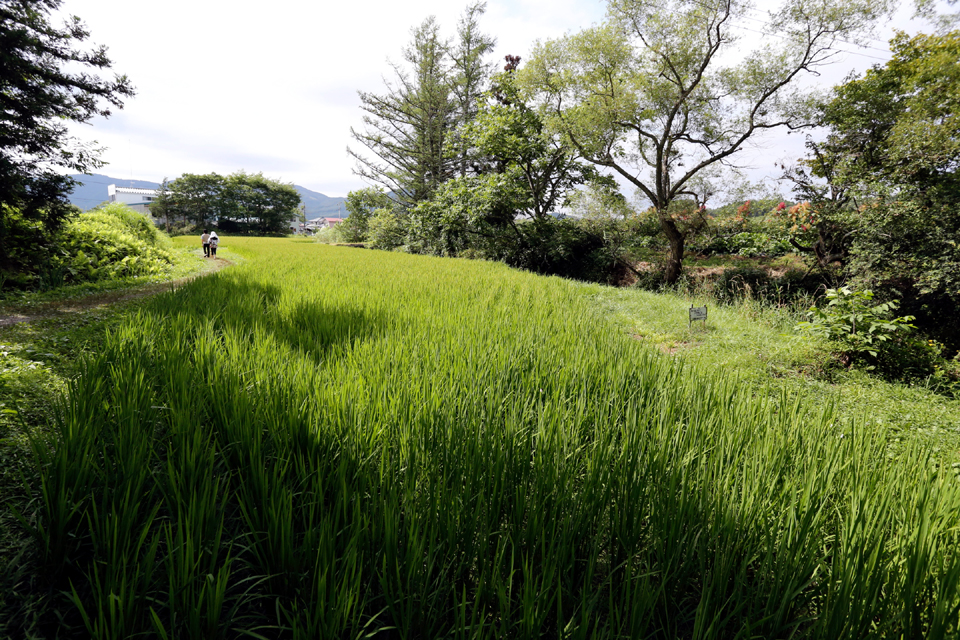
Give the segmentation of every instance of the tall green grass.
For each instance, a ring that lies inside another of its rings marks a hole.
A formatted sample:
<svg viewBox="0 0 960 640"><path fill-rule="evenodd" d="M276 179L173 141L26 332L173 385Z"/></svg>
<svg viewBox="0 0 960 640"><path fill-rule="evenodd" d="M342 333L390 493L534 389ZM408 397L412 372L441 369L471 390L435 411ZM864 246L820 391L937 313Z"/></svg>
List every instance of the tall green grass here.
<svg viewBox="0 0 960 640"><path fill-rule="evenodd" d="M834 408L750 393L733 377L667 358L610 328L569 282L516 272L499 265L267 240L235 239L230 248L246 258L244 264L161 295L109 337L102 351L87 360L57 412L54 438L33 441L40 473L34 488L36 511L21 518L43 550L42 568L60 616L39 634L103 638L154 638L279 637L540 638L772 638L955 637L960 609L960 488L916 447L889 462L883 432L836 420Z"/></svg>

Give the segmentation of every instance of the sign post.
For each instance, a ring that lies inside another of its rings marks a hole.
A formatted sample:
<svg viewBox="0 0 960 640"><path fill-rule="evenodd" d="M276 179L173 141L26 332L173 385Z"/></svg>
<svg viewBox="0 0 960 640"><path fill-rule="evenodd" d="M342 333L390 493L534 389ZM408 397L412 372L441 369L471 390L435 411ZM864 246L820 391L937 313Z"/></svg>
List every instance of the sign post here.
<svg viewBox="0 0 960 640"><path fill-rule="evenodd" d="M689 319L688 328L692 328L692 322L696 320L703 320L705 325L707 318L707 306L699 307L694 307L692 304L689 310Z"/></svg>

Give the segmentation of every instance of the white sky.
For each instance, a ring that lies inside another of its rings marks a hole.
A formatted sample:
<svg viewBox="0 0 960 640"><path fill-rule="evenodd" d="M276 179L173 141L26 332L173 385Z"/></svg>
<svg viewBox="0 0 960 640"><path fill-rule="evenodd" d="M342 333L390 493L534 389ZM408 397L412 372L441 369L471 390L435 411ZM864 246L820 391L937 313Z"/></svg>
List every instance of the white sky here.
<svg viewBox="0 0 960 640"><path fill-rule="evenodd" d="M352 142L349 129L362 127L357 90L380 92L390 71L387 60L400 60L402 48L410 41L410 29L430 15L435 15L444 32L452 36L466 2L337 0L251 2L247 0L169 0L153 5L117 0L64 0L63 11L81 17L92 34L87 43L106 44L116 72L129 75L138 93L111 117L73 128L75 135L108 148L102 157L109 164L100 171L119 179L161 180L187 173L230 173L241 169L299 185L332 196L342 196L364 185L353 173L354 163L345 150ZM528 58L535 40L554 38L604 20L605 4L597 0L490 0L480 26L498 39L493 60L512 54ZM803 156L802 136L777 135L764 140L762 152L739 160L753 167L752 178L776 174L772 161ZM819 81L835 85L852 69L860 71L889 58L879 50L846 55ZM889 31L871 46L885 50Z"/></svg>

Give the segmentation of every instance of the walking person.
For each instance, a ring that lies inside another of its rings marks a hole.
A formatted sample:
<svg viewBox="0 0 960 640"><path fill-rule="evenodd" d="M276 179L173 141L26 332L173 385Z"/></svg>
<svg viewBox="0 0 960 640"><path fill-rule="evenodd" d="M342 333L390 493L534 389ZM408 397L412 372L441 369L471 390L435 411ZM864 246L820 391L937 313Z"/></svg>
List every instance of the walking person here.
<svg viewBox="0 0 960 640"><path fill-rule="evenodd" d="M219 238L215 231L210 234L209 241L209 249L211 257L216 258L217 253L217 249L219 241Z"/></svg>
<svg viewBox="0 0 960 640"><path fill-rule="evenodd" d="M203 234L201 236L201 240L205 258L209 258L211 253L210 246L210 238L211 236L209 230L204 229Z"/></svg>

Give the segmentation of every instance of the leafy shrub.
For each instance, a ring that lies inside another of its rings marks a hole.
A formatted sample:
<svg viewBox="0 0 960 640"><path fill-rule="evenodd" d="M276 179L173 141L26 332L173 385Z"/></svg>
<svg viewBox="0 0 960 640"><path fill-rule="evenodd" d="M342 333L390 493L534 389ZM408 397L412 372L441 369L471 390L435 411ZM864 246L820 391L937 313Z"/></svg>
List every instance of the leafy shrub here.
<svg viewBox="0 0 960 640"><path fill-rule="evenodd" d="M169 240L144 216L119 203L114 203L101 209L81 214L67 224L58 238L58 254L47 268L55 274L58 269L62 274L62 280L59 284L136 276L158 275L167 271L172 262L172 257L168 249Z"/></svg>
<svg viewBox="0 0 960 640"><path fill-rule="evenodd" d="M368 238L371 248L386 250L395 250L406 244L406 229L402 221L396 213L387 209L377 209L368 221Z"/></svg>
<svg viewBox="0 0 960 640"><path fill-rule="evenodd" d="M916 350L915 341L908 340L906 336L915 329L912 316L893 317L893 313L898 307L897 301L889 301L872 305L874 294L869 290L857 291L844 287L837 289L828 289L825 297L827 304L823 307L812 306L807 314L812 319L796 324L797 330L835 340L843 346L845 353L853 359L871 362L868 368L873 369L876 363L885 363L889 366L914 368L912 356Z"/></svg>
<svg viewBox="0 0 960 640"><path fill-rule="evenodd" d="M552 275L592 282L612 282L615 278L617 259L608 252L603 238L587 231L570 220L549 218L517 225L518 235L506 230L498 236L496 244L486 253L514 267L545 275Z"/></svg>
<svg viewBox="0 0 960 640"><path fill-rule="evenodd" d="M54 253L55 242L39 220L24 217L19 210L5 205L0 205L3 209L0 214L0 286L5 289L21 289L34 287L39 283L42 271Z"/></svg>
<svg viewBox="0 0 960 640"><path fill-rule="evenodd" d="M94 213L101 213L110 216L114 221L118 222L136 238L154 247L170 247L169 239L158 229L149 216L135 211L123 203L110 203L87 214L81 214L81 217L88 216Z"/></svg>
<svg viewBox="0 0 960 640"><path fill-rule="evenodd" d="M876 350L876 355L868 360L868 367L887 379L903 381L917 381L927 379L934 375L937 370L938 363L942 361L939 351L934 342L912 333L895 335L880 348Z"/></svg>
<svg viewBox="0 0 960 640"><path fill-rule="evenodd" d="M949 360L941 358L934 365L934 370L927 380L931 387L936 391L955 398L960 397L960 352ZM938 355L942 355L944 345L931 339L928 343L931 349L936 351Z"/></svg>
<svg viewBox="0 0 960 640"><path fill-rule="evenodd" d="M701 251L705 254L725 254L749 257L786 255L794 250L787 237L758 232L741 232L731 236L716 236Z"/></svg>

